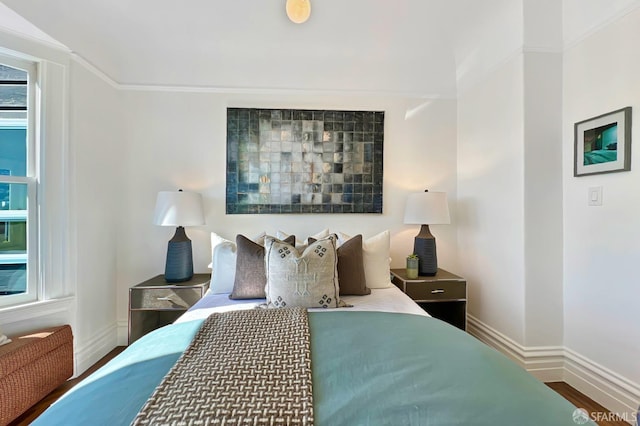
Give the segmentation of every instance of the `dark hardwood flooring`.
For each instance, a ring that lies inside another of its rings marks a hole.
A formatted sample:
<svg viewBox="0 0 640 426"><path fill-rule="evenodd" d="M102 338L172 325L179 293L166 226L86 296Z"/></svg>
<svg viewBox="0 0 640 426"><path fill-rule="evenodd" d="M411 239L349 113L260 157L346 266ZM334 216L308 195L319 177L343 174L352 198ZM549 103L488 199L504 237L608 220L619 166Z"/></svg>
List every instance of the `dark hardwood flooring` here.
<svg viewBox="0 0 640 426"><path fill-rule="evenodd" d="M566 399L577 407L586 409L590 413L608 413L610 411L569 385L563 382L553 382L551 383L546 383L549 387L561 395ZM597 422L599 426L628 426L628 423L621 420L613 421L603 420ZM591 417L594 418L604 418L609 416L600 415L600 417Z"/></svg>
<svg viewBox="0 0 640 426"><path fill-rule="evenodd" d="M80 376L63 384L18 418L8 426L28 425L50 406L54 402L83 379L105 364L125 349L125 347L117 347ZM586 409L591 413L604 412L608 412L608 410L567 384L562 382L546 383L550 388L557 392L569 401L578 407ZM628 426L628 423L621 421L607 421L603 422L598 422L599 426Z"/></svg>

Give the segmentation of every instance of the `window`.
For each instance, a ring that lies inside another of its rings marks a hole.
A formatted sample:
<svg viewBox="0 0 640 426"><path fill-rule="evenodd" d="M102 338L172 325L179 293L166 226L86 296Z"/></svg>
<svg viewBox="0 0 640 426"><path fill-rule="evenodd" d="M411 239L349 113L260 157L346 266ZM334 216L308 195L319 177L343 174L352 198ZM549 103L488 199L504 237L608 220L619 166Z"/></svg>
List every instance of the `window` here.
<svg viewBox="0 0 640 426"><path fill-rule="evenodd" d="M0 55L0 307L38 300L38 268L37 257L38 231L36 189L37 184L35 131L36 63Z"/></svg>

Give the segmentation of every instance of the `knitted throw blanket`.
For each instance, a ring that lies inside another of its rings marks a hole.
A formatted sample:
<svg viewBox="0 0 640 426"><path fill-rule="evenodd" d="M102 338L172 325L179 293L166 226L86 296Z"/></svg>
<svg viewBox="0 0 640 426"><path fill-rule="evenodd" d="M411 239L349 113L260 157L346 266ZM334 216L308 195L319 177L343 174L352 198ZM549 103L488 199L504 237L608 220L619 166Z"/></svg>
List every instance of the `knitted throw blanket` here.
<svg viewBox="0 0 640 426"><path fill-rule="evenodd" d="M283 308L234 311L212 315L206 320L190 345L159 385L133 421L133 425L313 425L312 384L309 329L306 308Z"/></svg>

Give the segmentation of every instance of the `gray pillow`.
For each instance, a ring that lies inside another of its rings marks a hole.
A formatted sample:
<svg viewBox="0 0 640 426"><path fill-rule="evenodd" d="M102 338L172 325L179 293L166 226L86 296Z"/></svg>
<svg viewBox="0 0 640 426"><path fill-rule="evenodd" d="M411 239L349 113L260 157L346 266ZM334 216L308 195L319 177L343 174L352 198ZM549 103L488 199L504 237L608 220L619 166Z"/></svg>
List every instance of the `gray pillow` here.
<svg viewBox="0 0 640 426"><path fill-rule="evenodd" d="M372 292L366 285L366 280L364 268L362 241L362 235L356 235L337 248L337 254L338 258L337 269L339 284L339 295L367 295ZM316 240L312 237L307 240L312 243Z"/></svg>
<svg viewBox="0 0 640 426"><path fill-rule="evenodd" d="M231 299L262 299L266 297L265 292L266 281L265 266L265 247L249 239L239 233L236 237L236 270L233 290L229 297ZM286 238L285 241L291 244L295 245L295 236L293 235Z"/></svg>
<svg viewBox="0 0 640 426"><path fill-rule="evenodd" d="M346 305L340 301L337 273L336 235L331 235L310 244L301 254L294 246L268 236L265 241L265 259L267 283L266 287L267 307L272 308L295 307L320 308L334 308Z"/></svg>

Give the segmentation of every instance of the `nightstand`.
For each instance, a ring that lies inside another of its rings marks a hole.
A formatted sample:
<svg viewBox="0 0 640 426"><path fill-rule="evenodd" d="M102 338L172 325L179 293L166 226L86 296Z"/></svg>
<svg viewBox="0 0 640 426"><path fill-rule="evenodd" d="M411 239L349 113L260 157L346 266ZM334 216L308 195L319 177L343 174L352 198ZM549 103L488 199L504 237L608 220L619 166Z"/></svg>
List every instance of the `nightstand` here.
<svg viewBox="0 0 640 426"><path fill-rule="evenodd" d="M392 282L432 316L442 320L461 329L466 331L466 280L443 269L438 269L436 276L420 276L415 279L407 279L406 269L391 269Z"/></svg>
<svg viewBox="0 0 640 426"><path fill-rule="evenodd" d="M202 298L209 287L211 274L194 274L191 280L179 283L167 283L162 274L129 288L129 300L128 345L144 335L151 331L171 323Z"/></svg>

